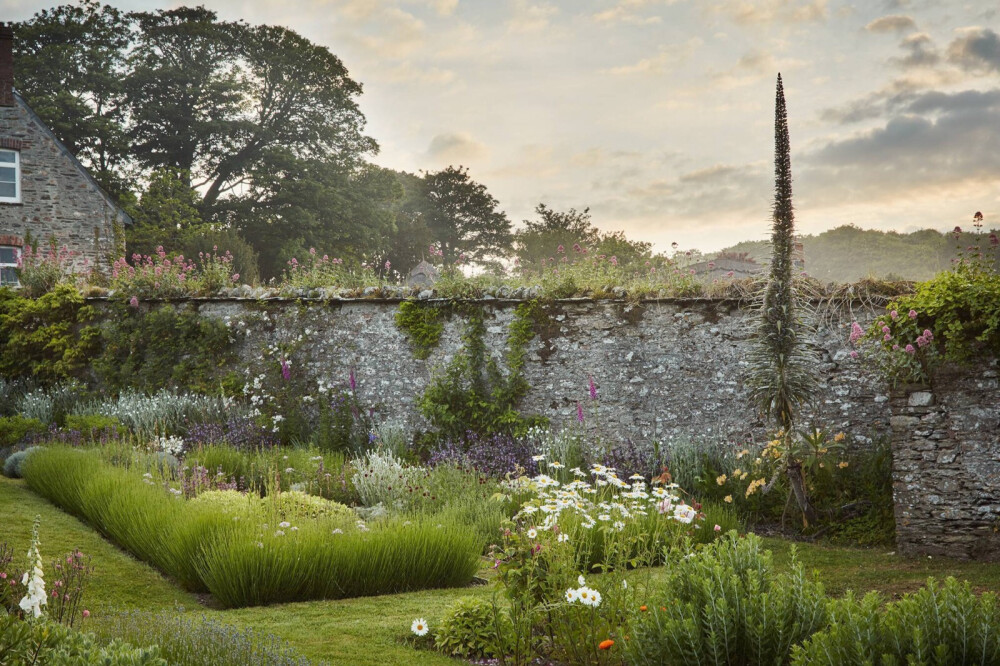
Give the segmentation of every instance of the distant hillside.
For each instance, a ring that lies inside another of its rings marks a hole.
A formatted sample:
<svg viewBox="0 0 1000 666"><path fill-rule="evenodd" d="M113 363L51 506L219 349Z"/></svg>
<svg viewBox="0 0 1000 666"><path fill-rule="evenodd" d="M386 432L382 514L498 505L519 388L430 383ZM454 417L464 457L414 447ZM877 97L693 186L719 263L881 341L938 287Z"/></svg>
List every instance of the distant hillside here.
<svg viewBox="0 0 1000 666"><path fill-rule="evenodd" d="M958 241L952 233L943 234L930 228L906 234L890 231L864 230L848 225L830 230L814 236L808 235L802 237L806 272L824 282L851 282L869 276L920 281L929 279L935 274L950 267L952 259L957 256L957 247L968 247L977 243L976 234L963 233ZM770 245L765 241L746 241L727 248L722 252L746 253L762 264L770 258ZM988 231L977 238L984 248L989 248Z"/></svg>

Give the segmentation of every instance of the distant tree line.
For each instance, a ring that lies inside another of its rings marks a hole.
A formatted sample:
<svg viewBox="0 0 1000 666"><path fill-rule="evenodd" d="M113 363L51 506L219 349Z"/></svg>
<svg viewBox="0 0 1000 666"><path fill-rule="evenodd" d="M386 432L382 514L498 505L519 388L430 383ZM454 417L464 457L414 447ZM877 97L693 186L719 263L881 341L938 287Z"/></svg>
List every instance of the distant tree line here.
<svg viewBox="0 0 1000 666"><path fill-rule="evenodd" d="M921 281L929 279L941 271L951 268L960 251L967 252L970 247L990 248L990 231L974 228L971 224L958 234L927 229L906 233L892 231L864 230L852 225L845 225L814 235L800 236L805 260L805 272L824 282L849 283L868 277ZM760 263L768 261L772 253L768 241L745 241L726 248L721 252L744 253Z"/></svg>

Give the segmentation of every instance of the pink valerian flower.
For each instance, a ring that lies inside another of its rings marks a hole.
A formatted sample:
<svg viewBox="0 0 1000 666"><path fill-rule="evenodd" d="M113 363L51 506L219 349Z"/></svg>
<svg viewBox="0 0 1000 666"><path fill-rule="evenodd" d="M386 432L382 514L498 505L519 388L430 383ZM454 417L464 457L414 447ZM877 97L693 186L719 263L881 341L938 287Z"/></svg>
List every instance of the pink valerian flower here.
<svg viewBox="0 0 1000 666"><path fill-rule="evenodd" d="M716 524L714 527L714 531L717 532L721 532L722 529L720 525Z"/></svg>
<svg viewBox="0 0 1000 666"><path fill-rule="evenodd" d="M90 611L85 609L82 613L83 618L85 619L90 617Z"/></svg>
<svg viewBox="0 0 1000 666"><path fill-rule="evenodd" d="M891 334L887 333L883 336L883 341L889 342L892 338Z"/></svg>
<svg viewBox="0 0 1000 666"><path fill-rule="evenodd" d="M611 256L610 259L610 263L614 266L618 266L618 260L616 256Z"/></svg>
<svg viewBox="0 0 1000 666"><path fill-rule="evenodd" d="M918 315L918 314L915 310L911 309L908 314L909 318L911 319L915 319Z"/></svg>
<svg viewBox="0 0 1000 666"><path fill-rule="evenodd" d="M389 271L391 267L391 262L388 260L387 259L384 266L386 271Z"/></svg>
<svg viewBox="0 0 1000 666"><path fill-rule="evenodd" d="M893 351L897 351L899 349L899 345L897 344L893 344L892 349Z"/></svg>
<svg viewBox="0 0 1000 666"><path fill-rule="evenodd" d="M859 354L856 350L852 350L850 353L850 358L855 359L859 358Z"/></svg>
<svg viewBox="0 0 1000 666"><path fill-rule="evenodd" d="M890 313L891 318L894 320L898 317L898 313L896 310L892 310Z"/></svg>
<svg viewBox="0 0 1000 666"><path fill-rule="evenodd" d="M883 325L881 329L884 334L888 334L890 333L890 329L888 326L884 325Z"/></svg>
<svg viewBox="0 0 1000 666"><path fill-rule="evenodd" d="M932 333L929 329L925 329L923 332L923 337L924 337L929 341L933 340L934 337Z"/></svg>
<svg viewBox="0 0 1000 666"><path fill-rule="evenodd" d="M907 344L904 351L909 354L915 354L915 349L912 344Z"/></svg>
<svg viewBox="0 0 1000 666"><path fill-rule="evenodd" d="M582 406L580 402L576 402L577 414L577 421L582 424L584 421L584 415Z"/></svg>
<svg viewBox="0 0 1000 666"><path fill-rule="evenodd" d="M850 342L854 343L863 337L864 333L863 329L857 321L852 322L850 337Z"/></svg>
<svg viewBox="0 0 1000 666"><path fill-rule="evenodd" d="M598 397L597 389L594 381L592 376L589 376L588 387L591 400L596 400Z"/></svg>
<svg viewBox="0 0 1000 666"><path fill-rule="evenodd" d="M565 250L564 245L560 244L557 248L557 253L562 254L566 251Z"/></svg>
<svg viewBox="0 0 1000 666"><path fill-rule="evenodd" d="M130 300L129 303L130 307L137 308L139 307L139 302L136 296L133 295Z"/></svg>

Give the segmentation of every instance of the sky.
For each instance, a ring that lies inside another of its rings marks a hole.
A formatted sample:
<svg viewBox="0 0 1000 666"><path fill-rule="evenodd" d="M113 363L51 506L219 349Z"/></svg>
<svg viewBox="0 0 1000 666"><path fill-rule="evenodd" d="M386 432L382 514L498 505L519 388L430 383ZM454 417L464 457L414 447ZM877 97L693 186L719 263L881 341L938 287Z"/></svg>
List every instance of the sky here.
<svg viewBox="0 0 1000 666"><path fill-rule="evenodd" d="M773 118L775 77L781 72L788 106L797 229L812 234L844 224L898 231L969 226L974 212L983 211L988 225L1000 226L1000 6L996 0L562 0L212 0L182 3L118 0L116 7L146 10L202 3L225 19L284 25L331 49L365 89L359 103L380 149L373 162L411 173L461 165L489 189L514 223L531 217L539 202L556 209L589 208L597 227L654 243L655 250L669 251L671 243L707 251L768 237L773 189ZM56 1L0 0L0 11L7 20L21 20Z"/></svg>

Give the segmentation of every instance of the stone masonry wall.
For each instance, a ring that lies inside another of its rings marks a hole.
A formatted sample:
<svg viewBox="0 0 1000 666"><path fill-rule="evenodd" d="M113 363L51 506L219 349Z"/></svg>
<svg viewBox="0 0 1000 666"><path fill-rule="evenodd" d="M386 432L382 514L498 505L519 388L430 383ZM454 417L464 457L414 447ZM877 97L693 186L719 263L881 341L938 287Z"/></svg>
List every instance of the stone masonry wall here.
<svg viewBox="0 0 1000 666"><path fill-rule="evenodd" d="M973 369L944 368L934 376L931 386L907 387L893 393L891 398L894 492L898 548L905 554L920 554L1000 561L1000 409L997 363L993 361Z"/></svg>
<svg viewBox="0 0 1000 666"><path fill-rule="evenodd" d="M737 442L763 434L763 425L749 408L742 380L754 316L734 302L695 300L634 303L570 299L544 306L549 324L529 344L525 375L531 387L522 409L544 415L557 427L574 422L577 401L584 406L586 427L607 442L693 439L708 442ZM394 323L399 301L370 300L320 301L213 299L198 303L201 313L226 319L237 333L244 369L254 369L262 346L304 335L292 365L311 378L345 386L351 368L355 371L360 397L365 403L377 406L380 418L408 431L426 427L415 405L436 372L443 370L460 348L465 319L455 314L446 320L443 338L427 360L415 359L407 339ZM874 371L847 356L848 319L827 322L820 330L822 389L815 424L834 430L845 430L861 443L888 432L889 411L887 390ZM517 301L493 300L479 302L486 316L486 347L501 360ZM586 385L592 376L599 390L599 400L590 402Z"/></svg>
<svg viewBox="0 0 1000 666"><path fill-rule="evenodd" d="M0 235L23 242L28 233L44 247L51 236L55 236L59 247L66 246L77 255L74 262L77 270L82 269L84 258L92 265L105 260L104 255L114 247L114 221L121 214L65 148L58 143L50 132L20 98L15 96L15 106L0 107L0 145L20 151L21 175L21 203L0 203Z"/></svg>

